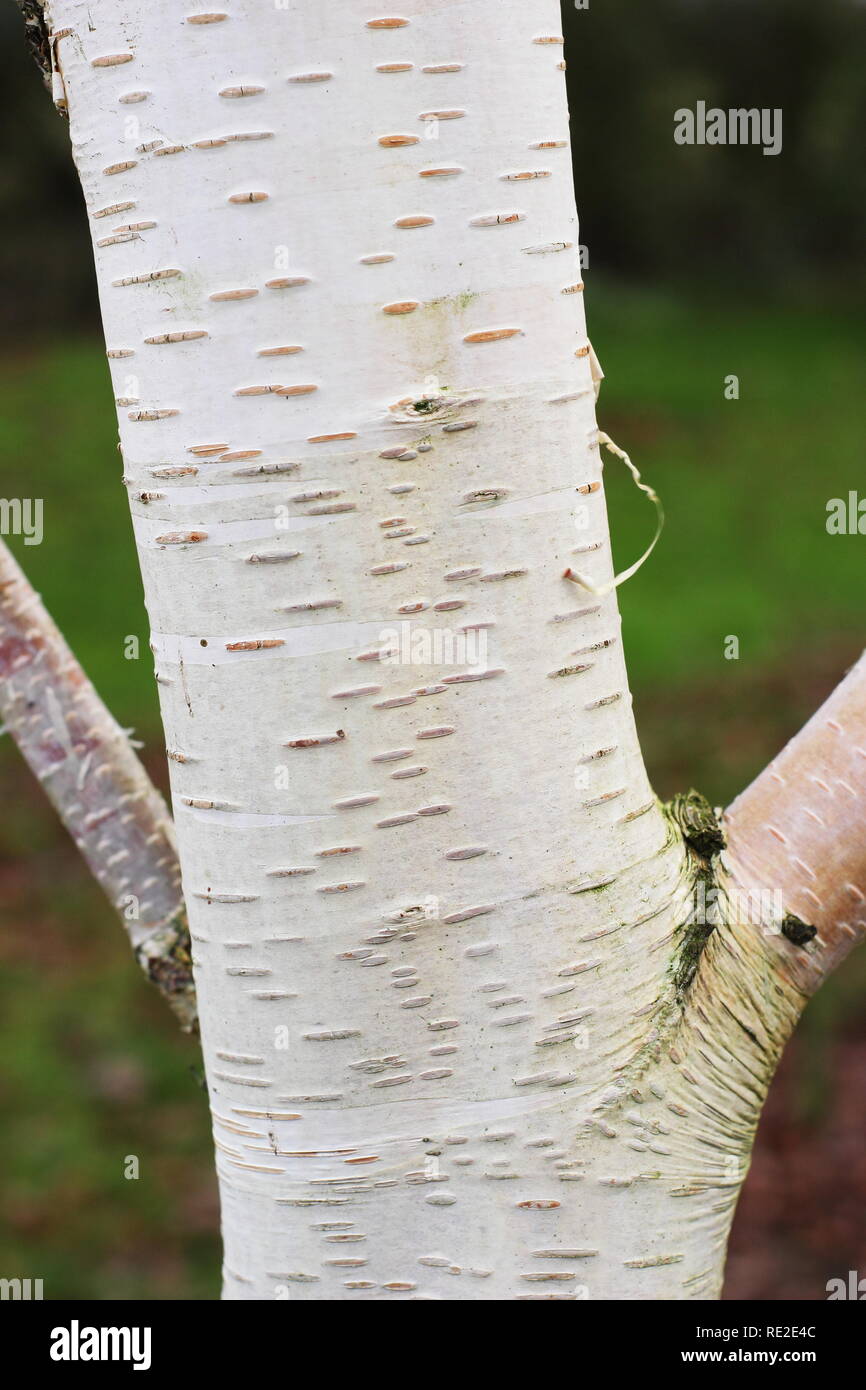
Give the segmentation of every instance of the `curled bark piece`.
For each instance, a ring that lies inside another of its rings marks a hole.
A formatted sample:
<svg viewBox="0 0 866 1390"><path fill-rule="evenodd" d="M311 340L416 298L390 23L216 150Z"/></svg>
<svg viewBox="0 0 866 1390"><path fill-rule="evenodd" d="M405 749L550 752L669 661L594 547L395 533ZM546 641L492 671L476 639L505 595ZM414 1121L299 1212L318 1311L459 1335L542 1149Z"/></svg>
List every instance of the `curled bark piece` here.
<svg viewBox="0 0 866 1390"><path fill-rule="evenodd" d="M196 1001L189 952L189 938L171 821L165 802L149 780L126 735L107 710L7 547L0 541L0 715L123 922L140 965L167 1000L185 1032L197 1031Z"/></svg>

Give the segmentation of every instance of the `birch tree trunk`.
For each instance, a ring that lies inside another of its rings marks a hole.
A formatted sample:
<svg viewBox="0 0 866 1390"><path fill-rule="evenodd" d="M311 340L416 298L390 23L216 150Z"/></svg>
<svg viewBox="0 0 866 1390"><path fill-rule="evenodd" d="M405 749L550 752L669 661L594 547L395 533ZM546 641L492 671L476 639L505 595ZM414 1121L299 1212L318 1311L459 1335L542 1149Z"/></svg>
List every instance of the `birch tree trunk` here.
<svg viewBox="0 0 866 1390"><path fill-rule="evenodd" d="M639 752L622 652L602 489L591 353L584 322L558 6L553 0L411 0L393 12L351 0L319 5L240 0L208 13L162 0L52 0L47 7L56 101L66 109L89 216L131 508L152 631L216 1138L229 1299L680 1299L718 1296L727 1232L763 1095L781 1046L817 976L806 929L782 936L783 915L738 921L719 860L720 832L689 803L674 817L653 798ZM688 924L694 882L721 892L709 918ZM759 854L740 886L776 890Z"/></svg>

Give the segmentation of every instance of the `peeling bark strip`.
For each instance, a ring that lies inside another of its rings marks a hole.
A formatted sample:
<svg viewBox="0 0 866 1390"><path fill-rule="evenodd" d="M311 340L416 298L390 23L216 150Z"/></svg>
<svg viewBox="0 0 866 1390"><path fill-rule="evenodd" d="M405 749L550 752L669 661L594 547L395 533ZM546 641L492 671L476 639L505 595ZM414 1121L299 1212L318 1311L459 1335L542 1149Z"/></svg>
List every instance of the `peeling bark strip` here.
<svg viewBox="0 0 866 1390"><path fill-rule="evenodd" d="M620 643L594 409L599 373L585 333L556 0L429 0L401 15L370 15L351 0L287 12L246 0L178 26L169 0L51 0L52 31L64 30L63 75L75 155L90 215L109 361L116 376L122 449L152 634L190 917L223 1210L227 1299L702 1299L718 1297L727 1232L769 1075L805 996L795 967L814 947L757 931L735 911L714 820L697 798L684 798L672 820L651 794L637 743ZM396 622L459 613L451 636L485 635L484 660L449 663L392 649ZM696 871L720 890L711 930L689 937ZM147 236L129 240L102 220L120 209L148 222ZM301 354L308 366L267 379L262 358ZM568 578L576 555L594 601L582 602ZM141 386L135 403L122 390L130 364ZM438 133L435 170L420 135Z"/></svg>
<svg viewBox="0 0 866 1390"><path fill-rule="evenodd" d="M0 540L0 716L67 827L90 868L120 916L143 970L166 998L185 1032L196 1030L196 1008L189 953L189 939L170 818L162 798L150 782L126 736L109 714L5 544Z"/></svg>

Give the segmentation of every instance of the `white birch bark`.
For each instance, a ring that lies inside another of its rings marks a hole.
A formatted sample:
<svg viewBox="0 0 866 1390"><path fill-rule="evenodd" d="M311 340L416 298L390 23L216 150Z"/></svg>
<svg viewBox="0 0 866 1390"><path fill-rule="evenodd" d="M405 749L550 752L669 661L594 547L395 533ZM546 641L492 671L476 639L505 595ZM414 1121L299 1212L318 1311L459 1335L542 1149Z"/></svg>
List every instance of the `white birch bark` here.
<svg viewBox="0 0 866 1390"><path fill-rule="evenodd" d="M558 6L553 0L414 0L387 11L357 0L275 6L239 0L209 12L163 0L51 0L56 100L66 107L90 220L125 469L152 630L216 1136L229 1299L660 1299L717 1297L726 1237L766 1079L803 998L776 961L794 947L738 925L712 935L693 984L680 947L681 896L695 860L650 791L635 736L614 593L600 598L563 577L569 568L602 589L612 576L579 264ZM436 631L487 640L483 662L386 659L395 636Z"/></svg>

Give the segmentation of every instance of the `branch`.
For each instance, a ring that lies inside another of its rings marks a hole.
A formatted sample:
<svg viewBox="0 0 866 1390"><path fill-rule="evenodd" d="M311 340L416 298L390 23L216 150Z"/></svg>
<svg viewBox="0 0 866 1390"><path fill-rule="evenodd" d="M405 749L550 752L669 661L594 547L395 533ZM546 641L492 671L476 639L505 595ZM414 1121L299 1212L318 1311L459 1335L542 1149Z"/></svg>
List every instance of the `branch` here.
<svg viewBox="0 0 866 1390"><path fill-rule="evenodd" d="M786 912L794 917L793 931L782 930L801 949L789 954L789 977L807 994L811 994L866 933L866 656L862 657L814 716L755 781L734 802L725 814L729 864L734 881L749 892L781 890Z"/></svg>
<svg viewBox="0 0 866 1390"><path fill-rule="evenodd" d="M196 1032L197 1019L188 930L171 820L163 799L148 778L127 737L105 707L7 547L0 540L0 715L122 920L140 965L168 1002L186 1032Z"/></svg>

